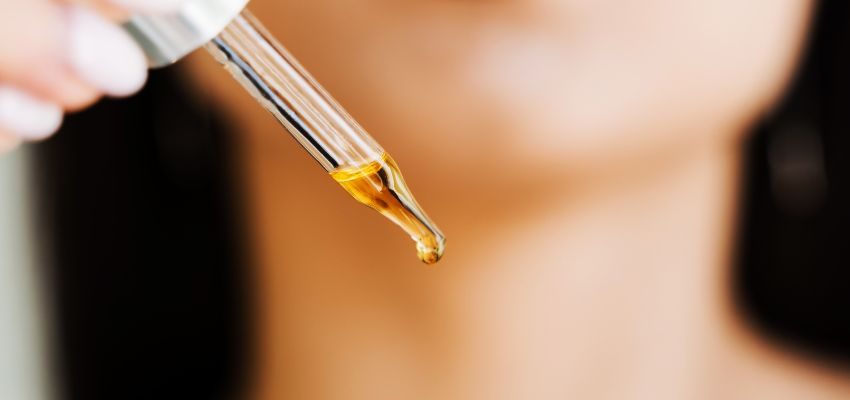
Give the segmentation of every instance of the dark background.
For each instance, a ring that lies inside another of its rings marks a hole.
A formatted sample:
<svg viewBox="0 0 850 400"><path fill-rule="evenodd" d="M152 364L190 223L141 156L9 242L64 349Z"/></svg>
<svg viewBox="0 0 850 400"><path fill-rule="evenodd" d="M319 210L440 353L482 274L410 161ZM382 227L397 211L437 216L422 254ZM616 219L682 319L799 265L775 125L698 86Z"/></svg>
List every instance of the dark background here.
<svg viewBox="0 0 850 400"><path fill-rule="evenodd" d="M768 334L801 346L823 357L845 364L850 360L850 222L850 2L838 0L821 1L814 23L809 45L795 82L780 106L759 128L748 146L747 172L744 184L744 204L741 211L741 233L737 274L735 281L740 303L754 322Z"/></svg>
<svg viewBox="0 0 850 400"><path fill-rule="evenodd" d="M70 399L210 399L234 397L245 384L252 353L250 344L251 308L248 294L251 266L244 244L247 230L241 225L237 160L226 121L179 83L179 70L155 72L144 92L128 101L104 101L88 111L68 118L61 134L36 148L41 219L50 242L46 265L55 313L55 342L59 357L60 392ZM785 101L763 122L748 144L735 281L738 302L758 329L842 364L850 359L850 281L848 245L850 239L850 62L850 2L822 0L807 55Z"/></svg>
<svg viewBox="0 0 850 400"><path fill-rule="evenodd" d="M243 247L245 230L240 224L237 160L226 122L181 86L178 71L154 72L142 93L128 100L102 102L86 112L69 116L60 134L37 147L40 215L51 244L46 264L55 317L53 335L59 358L57 375L61 393L71 399L210 399L235 397L247 375L250 357L248 288L251 268Z"/></svg>

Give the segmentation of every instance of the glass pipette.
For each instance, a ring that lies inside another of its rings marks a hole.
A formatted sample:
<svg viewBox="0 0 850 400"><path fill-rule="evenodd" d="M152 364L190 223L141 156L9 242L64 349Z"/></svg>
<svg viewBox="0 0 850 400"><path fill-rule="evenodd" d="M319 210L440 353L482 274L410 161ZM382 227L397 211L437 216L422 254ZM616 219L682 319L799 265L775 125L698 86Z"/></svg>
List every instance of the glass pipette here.
<svg viewBox="0 0 850 400"><path fill-rule="evenodd" d="M233 18L205 47L259 103L271 113L334 179L359 202L374 209L399 226L415 241L420 260L429 264L439 261L445 249L445 237L419 205L409 190L395 162L386 152L309 74L283 46L279 44L250 12L244 10ZM152 46L157 51L154 56L167 59L182 58L178 51L176 56L163 56L163 46L153 42L161 41L162 32L173 33L175 22L185 26L185 17L181 20L170 21L166 24L146 17L132 21L128 28L146 49L150 57ZM216 2L231 3L238 0L206 0Z"/></svg>
<svg viewBox="0 0 850 400"><path fill-rule="evenodd" d="M338 182L358 201L378 211L404 229L416 242L420 259L428 264L438 261L444 251L445 239L443 235L418 204L407 187L395 163L376 141L345 111L268 32L250 12L244 10L219 35L206 45L207 50L272 114L319 163Z"/></svg>

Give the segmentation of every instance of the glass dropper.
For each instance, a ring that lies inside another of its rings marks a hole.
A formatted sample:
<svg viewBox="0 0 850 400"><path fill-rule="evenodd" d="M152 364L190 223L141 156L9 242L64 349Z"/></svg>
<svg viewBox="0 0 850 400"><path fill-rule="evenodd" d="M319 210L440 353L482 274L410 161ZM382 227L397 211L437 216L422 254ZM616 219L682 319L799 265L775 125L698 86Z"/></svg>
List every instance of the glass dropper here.
<svg viewBox="0 0 850 400"><path fill-rule="evenodd" d="M310 75L283 46L279 44L250 12L243 9L248 0L191 0L180 14L162 17L136 16L125 26L144 48L153 66L167 65L180 59L193 50L203 45L260 104L269 111L319 164L357 201L374 209L399 226L415 241L419 258L430 265L440 260L445 248L445 237L419 205L408 188L395 162L386 152Z"/></svg>

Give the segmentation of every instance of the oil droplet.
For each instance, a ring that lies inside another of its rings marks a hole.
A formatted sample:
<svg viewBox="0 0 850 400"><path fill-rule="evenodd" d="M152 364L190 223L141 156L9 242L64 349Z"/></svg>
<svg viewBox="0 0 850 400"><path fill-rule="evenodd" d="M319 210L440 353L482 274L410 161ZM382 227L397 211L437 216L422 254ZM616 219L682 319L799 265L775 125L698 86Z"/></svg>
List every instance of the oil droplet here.
<svg viewBox="0 0 850 400"><path fill-rule="evenodd" d="M424 240L417 241L416 246L419 259L426 264L435 264L442 258L445 248L445 238L441 237L437 238L435 236L436 241L427 241L428 243Z"/></svg>
<svg viewBox="0 0 850 400"><path fill-rule="evenodd" d="M384 153L380 159L355 167L347 167L338 169L330 173L332 178L337 182L353 197L359 202L374 209L399 226L415 240L419 259L427 264L434 264L442 258L445 248L445 237L425 213L414 198L406 184L395 162L388 154Z"/></svg>

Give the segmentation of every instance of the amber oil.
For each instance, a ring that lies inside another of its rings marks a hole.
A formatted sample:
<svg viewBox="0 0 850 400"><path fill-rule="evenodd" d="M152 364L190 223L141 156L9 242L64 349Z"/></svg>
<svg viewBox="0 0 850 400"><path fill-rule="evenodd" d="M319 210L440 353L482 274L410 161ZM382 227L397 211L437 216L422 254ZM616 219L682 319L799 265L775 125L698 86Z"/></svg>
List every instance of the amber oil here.
<svg viewBox="0 0 850 400"><path fill-rule="evenodd" d="M330 172L331 177L359 202L377 211L406 231L416 243L419 259L426 264L433 264L439 261L443 255L445 248L445 237L427 216L412 195L403 178L396 163L388 154L384 153L380 159L355 167L344 167Z"/></svg>

